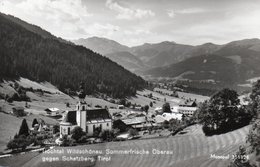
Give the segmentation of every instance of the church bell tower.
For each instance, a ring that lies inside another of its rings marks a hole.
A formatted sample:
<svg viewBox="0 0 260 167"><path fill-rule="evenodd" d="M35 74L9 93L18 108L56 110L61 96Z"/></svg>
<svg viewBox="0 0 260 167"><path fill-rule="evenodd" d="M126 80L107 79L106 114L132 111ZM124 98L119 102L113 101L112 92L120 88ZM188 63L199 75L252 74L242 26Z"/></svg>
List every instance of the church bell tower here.
<svg viewBox="0 0 260 167"><path fill-rule="evenodd" d="M86 124L87 108L87 104L85 100L86 94L84 90L84 85L82 82L80 85L80 90L78 94L79 100L76 106L77 115L75 116L77 116L76 121L77 119L77 125L81 127L84 130L82 131L86 131Z"/></svg>

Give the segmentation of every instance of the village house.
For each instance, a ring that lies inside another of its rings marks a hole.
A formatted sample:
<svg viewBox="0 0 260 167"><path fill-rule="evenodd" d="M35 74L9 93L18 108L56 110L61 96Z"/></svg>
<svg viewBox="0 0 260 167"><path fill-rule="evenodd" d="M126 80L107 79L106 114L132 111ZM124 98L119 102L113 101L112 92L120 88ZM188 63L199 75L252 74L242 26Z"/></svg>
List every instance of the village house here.
<svg viewBox="0 0 260 167"><path fill-rule="evenodd" d="M56 116L60 114L60 110L57 108L49 108L45 109L47 115L52 116Z"/></svg>
<svg viewBox="0 0 260 167"><path fill-rule="evenodd" d="M178 113L183 114L188 116L192 116L194 113L198 108L196 107L182 106L173 106L172 108L171 106L171 111L174 113Z"/></svg>

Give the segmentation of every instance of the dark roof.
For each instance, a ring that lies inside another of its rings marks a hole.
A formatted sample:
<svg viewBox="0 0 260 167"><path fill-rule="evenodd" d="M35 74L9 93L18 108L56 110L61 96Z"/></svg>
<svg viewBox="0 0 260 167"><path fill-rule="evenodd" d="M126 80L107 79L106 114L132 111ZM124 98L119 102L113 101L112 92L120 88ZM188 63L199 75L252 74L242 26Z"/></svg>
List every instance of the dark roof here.
<svg viewBox="0 0 260 167"><path fill-rule="evenodd" d="M16 107L11 108L14 110L24 110L24 107L18 106Z"/></svg>
<svg viewBox="0 0 260 167"><path fill-rule="evenodd" d="M185 101L181 101L179 105L180 106L187 106L196 107L197 105L195 101L188 101L190 102Z"/></svg>
<svg viewBox="0 0 260 167"><path fill-rule="evenodd" d="M64 122L68 122L74 124L76 124L76 111L68 111L68 112L65 117L63 121Z"/></svg>
<svg viewBox="0 0 260 167"><path fill-rule="evenodd" d="M107 109L90 109L88 110L87 111L87 121L95 120L106 119L111 119L111 115L109 113Z"/></svg>
<svg viewBox="0 0 260 167"><path fill-rule="evenodd" d="M107 119L111 119L111 115L109 113L107 109L88 109L87 112L87 121L96 120ZM63 122L70 122L68 123L76 124L76 111L68 111L68 112L63 120Z"/></svg>

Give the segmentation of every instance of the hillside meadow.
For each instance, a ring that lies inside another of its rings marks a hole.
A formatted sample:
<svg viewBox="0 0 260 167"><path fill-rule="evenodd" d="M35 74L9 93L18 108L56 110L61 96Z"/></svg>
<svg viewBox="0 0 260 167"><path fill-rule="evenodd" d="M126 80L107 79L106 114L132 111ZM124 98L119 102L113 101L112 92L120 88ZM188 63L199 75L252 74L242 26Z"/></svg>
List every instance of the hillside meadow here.
<svg viewBox="0 0 260 167"><path fill-rule="evenodd" d="M73 149L82 150L86 149L99 150L103 150L103 154L108 157L112 157L110 161L96 161L94 166L101 167L105 166L108 167L122 166L127 167L135 166L150 167L159 167L157 166L166 167L188 167L192 166L197 167L220 167L227 166L232 159L226 159L228 160L210 158L211 154L221 155L225 156L235 154L239 146L245 143L245 138L248 132L250 126L245 127L225 134L206 137L201 130L201 126L197 125L185 128L186 134L163 138L140 140L135 140L120 142L114 142L90 145L71 147L56 147L53 149L60 150L64 149L64 154L60 154L56 153L52 154L40 154L37 156L32 157L28 156L27 161L24 161L24 164L19 164L20 166L25 167L38 166L36 167L49 166L60 166L64 167L69 166L73 166L77 167L85 164L81 162L69 162L69 163L61 161L53 162L43 162L42 159L48 157L59 157L60 159L64 156L73 156L73 154L66 153L68 149ZM105 149L114 150L130 150L128 149L147 150L151 153L147 155L131 154L132 155L110 154L105 155ZM9 166L16 166L10 157L9 158L0 158L0 165ZM152 154L153 149L172 152L170 154ZM95 154L81 154L83 157L92 157ZM85 166L93 166L88 161Z"/></svg>

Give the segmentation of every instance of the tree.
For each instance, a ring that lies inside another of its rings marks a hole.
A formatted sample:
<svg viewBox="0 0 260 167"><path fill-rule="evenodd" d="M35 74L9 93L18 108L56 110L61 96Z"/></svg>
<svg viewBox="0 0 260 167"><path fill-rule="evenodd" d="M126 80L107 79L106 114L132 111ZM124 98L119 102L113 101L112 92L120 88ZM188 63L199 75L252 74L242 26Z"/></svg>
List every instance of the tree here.
<svg viewBox="0 0 260 167"><path fill-rule="evenodd" d="M71 132L72 136L71 137L77 141L84 135L86 134L84 133L81 127L78 126L74 128Z"/></svg>
<svg viewBox="0 0 260 167"><path fill-rule="evenodd" d="M126 99L120 99L119 103L120 105L124 105L125 107L126 103Z"/></svg>
<svg viewBox="0 0 260 167"><path fill-rule="evenodd" d="M256 118L259 115L260 111L260 101L259 103L260 97L260 80L258 80L254 85L252 91L250 95L250 100L251 98L249 105L248 104L248 109L252 116L252 117Z"/></svg>
<svg viewBox="0 0 260 167"><path fill-rule="evenodd" d="M55 134L59 132L60 132L60 126L57 124L53 126L53 133Z"/></svg>
<svg viewBox="0 0 260 167"><path fill-rule="evenodd" d="M243 122L247 116L248 115L244 108L238 108L239 103L238 94L233 90L228 89L224 89L213 95L209 101L202 104L199 109L198 114L199 121L203 124L203 129L205 133L212 131L213 132L214 131L220 133L227 131L233 130L242 125L239 124L244 124ZM250 122L245 122L248 123Z"/></svg>
<svg viewBox="0 0 260 167"><path fill-rule="evenodd" d="M26 119L23 119L22 123L20 127L20 129L18 135L19 136L23 135L28 136L29 134L29 130L28 125L26 121Z"/></svg>
<svg viewBox="0 0 260 167"><path fill-rule="evenodd" d="M250 145L251 149L251 152L255 152L259 154L258 155L260 154L260 132L259 134L260 130L260 121L256 121L252 126L247 137L247 141Z"/></svg>
<svg viewBox="0 0 260 167"><path fill-rule="evenodd" d="M61 146L74 146L75 145L75 141L67 136L68 135L64 135L62 138L62 142Z"/></svg>
<svg viewBox="0 0 260 167"><path fill-rule="evenodd" d="M114 131L109 130L105 130L101 132L99 136L101 138L102 138L103 141L110 141L114 139L115 137Z"/></svg>
<svg viewBox="0 0 260 167"><path fill-rule="evenodd" d="M138 131L132 128L131 129L130 128L128 132L130 137L133 137L138 135L139 134Z"/></svg>
<svg viewBox="0 0 260 167"><path fill-rule="evenodd" d="M162 109L162 111L167 113L171 113L171 110L170 105L167 101L167 103L164 103Z"/></svg>
<svg viewBox="0 0 260 167"><path fill-rule="evenodd" d="M30 143L27 139L27 137L23 135L19 136L13 139L8 142L7 147L9 149L15 150L20 149L25 150L26 148Z"/></svg>
<svg viewBox="0 0 260 167"><path fill-rule="evenodd" d="M147 105L144 106L144 110L147 116L147 113L148 115L149 106Z"/></svg>
<svg viewBox="0 0 260 167"><path fill-rule="evenodd" d="M178 131L178 130L181 126L181 124L179 120L175 119L170 119L169 122L169 130L174 132L177 131Z"/></svg>
<svg viewBox="0 0 260 167"><path fill-rule="evenodd" d="M37 124L39 124L36 118L35 117L32 123L32 127L33 127Z"/></svg>
<svg viewBox="0 0 260 167"><path fill-rule="evenodd" d="M162 128L168 129L169 127L169 121L165 120L162 125L164 127Z"/></svg>
<svg viewBox="0 0 260 167"><path fill-rule="evenodd" d="M151 100L150 105L150 107L153 107L153 102Z"/></svg>

